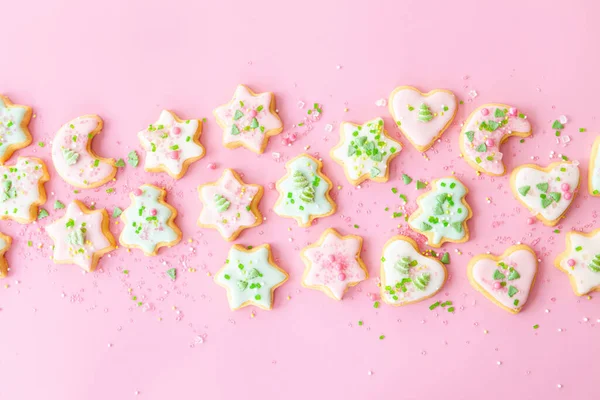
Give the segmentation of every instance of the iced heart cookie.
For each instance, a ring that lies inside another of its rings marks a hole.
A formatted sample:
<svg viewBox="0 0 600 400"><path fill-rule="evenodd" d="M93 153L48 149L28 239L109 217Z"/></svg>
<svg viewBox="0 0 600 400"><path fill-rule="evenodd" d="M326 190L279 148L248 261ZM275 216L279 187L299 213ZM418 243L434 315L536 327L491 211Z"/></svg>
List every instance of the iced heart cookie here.
<svg viewBox="0 0 600 400"><path fill-rule="evenodd" d="M94 270L102 256L116 248L116 243L109 229L109 217L105 209L91 210L78 200L75 200L67 206L65 215L46 226L45 230L54 242L53 251L53 262L60 264L76 264L89 273Z"/></svg>
<svg viewBox="0 0 600 400"><path fill-rule="evenodd" d="M466 187L459 179L452 177L434 180L431 184L432 190L422 195L417 199L418 209L409 216L408 223L413 230L425 235L428 239L428 246L439 247L446 242L460 243L469 240L469 233L467 222L472 216L472 211L465 198L468 192Z"/></svg>
<svg viewBox="0 0 600 400"><path fill-rule="evenodd" d="M251 305L270 311L273 307L273 298L274 290L286 282L289 276L285 271L276 265L272 255L270 245L266 244L251 248L246 248L237 244L230 249L225 265L215 274L215 282L226 289L230 308L235 310Z"/></svg>
<svg viewBox="0 0 600 400"><path fill-rule="evenodd" d="M519 313L526 303L535 280L538 266L537 256L531 248L525 245L515 245L510 247L500 256L485 254L478 255L471 259L468 265L468 277L472 286L490 300L502 308L514 314Z"/></svg>
<svg viewBox="0 0 600 400"><path fill-rule="evenodd" d="M163 109L157 121L138 133L139 140L146 153L144 163L144 169L149 172L165 172L175 179L183 178L190 164L202 158L205 154L205 150L199 141L202 130L202 122L196 119L188 120L181 120L175 113Z"/></svg>
<svg viewBox="0 0 600 400"><path fill-rule="evenodd" d="M570 162L558 162L550 164L546 169L533 164L521 165L513 170L510 182L514 196L525 206L541 221L548 226L555 226L572 203L578 189L580 180L580 173L577 165Z"/></svg>
<svg viewBox="0 0 600 400"><path fill-rule="evenodd" d="M19 157L14 165L4 165L0 166L0 219L11 219L23 224L30 223L37 219L38 213L38 207L46 202L46 193L43 184L49 180L49 175L44 162L40 159L32 157Z"/></svg>
<svg viewBox="0 0 600 400"><path fill-rule="evenodd" d="M484 104L471 113L463 127L459 136L459 143L462 156L473 169L492 176L500 176L505 174L505 167L502 161L504 155L500 151L500 147L510 136L527 137L531 135L531 126L525 115L518 112L516 108L502 104Z"/></svg>
<svg viewBox="0 0 600 400"><path fill-rule="evenodd" d="M300 227L310 227L314 218L323 218L335 213L336 205L329 195L333 183L322 173L322 162L307 154L301 154L288 162L286 166L287 174L277 182L276 186L279 193L279 197L274 207L274 211L280 216L294 218Z"/></svg>
<svg viewBox="0 0 600 400"><path fill-rule="evenodd" d="M30 133L28 127L32 114L32 109L27 106L13 104L9 98L0 94L0 164L6 162L16 150L26 147L33 141Z"/></svg>
<svg viewBox="0 0 600 400"><path fill-rule="evenodd" d="M572 288L576 295L582 296L594 291L600 291L600 228L588 233L581 233L573 231L567 233L566 238L566 249L555 260L555 266L569 276Z"/></svg>
<svg viewBox="0 0 600 400"><path fill-rule="evenodd" d="M331 157L344 168L345 175L349 182L356 186L368 179L377 182L387 182L389 178L389 165L393 158L397 156L402 148L400 143L391 138L384 128L384 122L382 118L376 118L361 125L343 121L340 128L340 141L330 152Z"/></svg>
<svg viewBox="0 0 600 400"><path fill-rule="evenodd" d="M589 193L593 196L600 196L600 136L595 139L593 144L590 156L588 176L588 189Z"/></svg>
<svg viewBox="0 0 600 400"><path fill-rule="evenodd" d="M308 288L319 290L335 300L341 300L348 289L367 279L368 275L367 269L360 256L362 245L362 238L355 235L342 236L334 229L328 228L323 233L318 241L302 250L301 255L306 267L302 280L302 285Z"/></svg>
<svg viewBox="0 0 600 400"><path fill-rule="evenodd" d="M268 92L256 94L245 85L238 85L231 102L214 109L214 115L218 124L223 130L223 143L225 147L233 149L242 146L256 153L263 153L269 138L282 132L283 125L276 111L274 93Z"/></svg>
<svg viewBox="0 0 600 400"><path fill-rule="evenodd" d="M68 122L59 129L52 143L52 160L56 170L63 180L75 187L86 189L99 187L114 178L117 169L114 160L100 157L95 154L92 148L92 139L103 130L103 120L98 115L84 115Z"/></svg>
<svg viewBox="0 0 600 400"><path fill-rule="evenodd" d="M150 184L144 184L130 193L131 205L119 216L125 225L119 239L121 245L128 248L140 248L146 256L155 256L161 247L171 247L177 244L181 239L182 233L174 222L177 212L175 208L165 202L166 191Z"/></svg>
<svg viewBox="0 0 600 400"><path fill-rule="evenodd" d="M230 169L225 169L222 176L217 182L200 185L198 189L200 200L203 205L198 222L200 227L217 229L225 240L232 241L236 239L243 230L260 225L263 217L258 209L258 204L263 194L263 189L262 185L245 184L237 173Z"/></svg>
<svg viewBox="0 0 600 400"><path fill-rule="evenodd" d="M5 257L6 252L10 249L12 242L12 238L0 232L0 278L5 278L8 273L8 263Z"/></svg>
<svg viewBox="0 0 600 400"><path fill-rule="evenodd" d="M457 111L457 100L453 93L447 90L437 89L423 94L413 86L399 86L391 93L389 99L389 111L400 130L416 149L422 152L427 151L451 124Z"/></svg>

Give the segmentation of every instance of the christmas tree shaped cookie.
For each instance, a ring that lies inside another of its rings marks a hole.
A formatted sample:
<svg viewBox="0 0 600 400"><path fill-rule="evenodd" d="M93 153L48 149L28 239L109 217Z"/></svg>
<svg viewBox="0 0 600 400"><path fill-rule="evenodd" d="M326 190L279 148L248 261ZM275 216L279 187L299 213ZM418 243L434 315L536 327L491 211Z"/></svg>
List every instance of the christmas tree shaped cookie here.
<svg viewBox="0 0 600 400"><path fill-rule="evenodd" d="M566 249L555 259L555 266L569 276L572 288L576 295L581 296L585 295L594 291L600 291L600 228L588 233L582 233L574 231L568 232L566 236Z"/></svg>
<svg viewBox="0 0 600 400"><path fill-rule="evenodd" d="M5 257L6 252L10 249L12 242L12 238L0 232L0 278L6 277L8 272L8 263Z"/></svg>
<svg viewBox="0 0 600 400"><path fill-rule="evenodd" d="M38 207L46 202L46 193L43 184L49 180L49 176L45 164L41 159L30 157L19 157L16 163L12 165L4 165L0 166L0 219L11 219L23 224L30 223L37 219L38 213Z"/></svg>
<svg viewBox="0 0 600 400"><path fill-rule="evenodd" d="M32 109L27 106L13 104L9 98L0 94L0 164L6 162L16 150L26 147L31 143L32 138L28 128L32 113Z"/></svg>

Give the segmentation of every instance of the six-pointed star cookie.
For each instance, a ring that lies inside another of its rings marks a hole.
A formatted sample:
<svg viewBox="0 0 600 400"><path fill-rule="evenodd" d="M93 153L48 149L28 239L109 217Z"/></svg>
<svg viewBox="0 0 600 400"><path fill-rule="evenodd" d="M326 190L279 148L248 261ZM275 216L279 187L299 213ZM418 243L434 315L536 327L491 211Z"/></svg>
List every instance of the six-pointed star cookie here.
<svg viewBox="0 0 600 400"><path fill-rule="evenodd" d="M273 309L273 291L288 279L288 274L276 265L271 254L270 245L266 244L249 249L237 244L230 249L225 265L215 275L215 282L226 289L231 310L236 310L249 305L254 305L267 310Z"/></svg>
<svg viewBox="0 0 600 400"><path fill-rule="evenodd" d="M12 237L0 233L0 278L6 277L8 270L8 264L6 259L5 254L9 249L12 243Z"/></svg>
<svg viewBox="0 0 600 400"><path fill-rule="evenodd" d="M116 248L116 243L109 229L109 218L105 209L95 210L90 210L81 201L75 200L67 206L65 215L61 218L46 226L46 231L54 242L53 259L55 263L64 264L76 264L86 271L93 271L102 256Z"/></svg>
<svg viewBox="0 0 600 400"><path fill-rule="evenodd" d="M600 228L588 233L580 233L573 231L567 233L566 238L566 249L555 259L555 266L562 271L568 274L570 279L573 290L579 297L594 291L600 291Z"/></svg>
<svg viewBox="0 0 600 400"><path fill-rule="evenodd" d="M9 98L0 94L0 165L9 159L14 152L29 145L32 141L31 135L28 129L28 125L32 114L32 109L27 106L13 104Z"/></svg>

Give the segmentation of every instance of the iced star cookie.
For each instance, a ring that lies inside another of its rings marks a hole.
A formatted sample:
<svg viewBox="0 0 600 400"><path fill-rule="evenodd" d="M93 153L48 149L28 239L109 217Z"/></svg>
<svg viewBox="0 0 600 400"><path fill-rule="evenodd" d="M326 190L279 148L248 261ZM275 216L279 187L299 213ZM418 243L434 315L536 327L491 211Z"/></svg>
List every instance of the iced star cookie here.
<svg viewBox="0 0 600 400"><path fill-rule="evenodd" d="M521 165L513 170L510 181L513 194L522 204L528 208L534 216L548 226L556 225L572 203L578 189L580 180L580 173L577 165L570 162L556 162L544 168L533 164Z"/></svg>
<svg viewBox="0 0 600 400"><path fill-rule="evenodd" d="M588 189L589 193L593 196L600 196L600 136L596 138L593 145L590 156L588 176Z"/></svg>
<svg viewBox="0 0 600 400"><path fill-rule="evenodd" d="M274 93L268 92L256 94L251 89L244 85L238 85L231 101L217 108L213 112L218 124L223 130L223 143L225 147L233 149L242 146L256 153L263 153L269 138L282 132L283 125L276 111Z"/></svg>
<svg viewBox="0 0 600 400"><path fill-rule="evenodd" d="M287 281L289 276L285 271L276 265L271 253L270 245L266 244L249 249L237 244L230 249L225 265L216 273L214 278L215 282L226 289L230 308L235 310L251 305L270 311L273 307L273 294L275 289Z"/></svg>
<svg viewBox="0 0 600 400"><path fill-rule="evenodd" d="M436 179L430 184L433 189L417 198L418 208L408 219L409 226L416 231L428 237L428 246L439 247L446 242L460 243L469 240L469 233L467 222L472 216L472 211L465 198L468 192L466 187L459 179L452 177Z"/></svg>
<svg viewBox="0 0 600 400"><path fill-rule="evenodd" d="M174 222L177 215L177 210L165 201L166 191L150 184L144 184L130 193L131 205L119 216L124 224L124 228L119 238L120 245L129 248L140 248L146 256L155 256L161 247L172 247L181 241L182 233Z"/></svg>
<svg viewBox="0 0 600 400"><path fill-rule="evenodd" d="M117 170L114 159L103 158L96 155L92 148L92 139L103 130L103 120L98 115L84 115L68 122L59 129L52 143L52 160L56 170L63 180L75 187L86 189L99 187L114 178Z"/></svg>
<svg viewBox="0 0 600 400"><path fill-rule="evenodd" d="M391 138L384 129L384 122L382 118L376 118L362 125L358 125L350 122L342 122L340 129L340 141L330 152L331 157L344 168L345 175L349 182L356 186L368 179L377 182L387 182L389 178L389 165L393 158L397 156L402 148L400 143Z"/></svg>
<svg viewBox="0 0 600 400"><path fill-rule="evenodd" d="M32 109L27 106L13 104L9 98L0 94L0 164L6 162L16 150L26 147L33 141L30 133L28 127L32 114Z"/></svg>
<svg viewBox="0 0 600 400"><path fill-rule="evenodd" d="M362 237L354 235L342 236L332 228L328 228L323 233L318 241L302 250L301 255L306 267L302 280L302 286L309 288L319 290L335 300L341 300L349 288L358 284L368 278L367 269L360 256L362 245Z"/></svg>
<svg viewBox="0 0 600 400"><path fill-rule="evenodd" d="M588 233L581 233L573 231L567 233L566 238L566 249L555 260L555 266L568 275L575 295L582 296L595 291L600 291L600 228Z"/></svg>
<svg viewBox="0 0 600 400"><path fill-rule="evenodd" d="M0 166L0 219L11 219L23 224L30 223L37 219L38 211L38 207L46 202L46 193L43 184L49 180L49 175L44 162L40 159L32 157L19 157L14 165L4 165Z"/></svg>
<svg viewBox="0 0 600 400"><path fill-rule="evenodd" d="M391 305L400 306L416 303L431 297L438 293L444 285L447 278L447 269L437 258L422 255L416 242L408 237L399 235L392 238L385 244L381 261L381 297L383 301Z"/></svg>
<svg viewBox="0 0 600 400"><path fill-rule="evenodd" d="M237 173L230 169L225 169L222 176L217 182L200 185L198 189L200 200L203 205L198 222L199 227L217 229L224 239L228 241L234 241L244 229L259 226L262 222L262 216L258 208L258 204L263 194L263 189L262 185L245 184Z"/></svg>
<svg viewBox="0 0 600 400"><path fill-rule="evenodd" d="M163 110L157 122L138 132L138 137L142 146L146 152L144 169L149 172L165 172L175 179L183 178L190 164L202 158L205 154L205 150L199 141L202 130L202 121L194 119L185 121L178 118L176 114L167 110Z"/></svg>
<svg viewBox="0 0 600 400"><path fill-rule="evenodd" d="M485 254L478 255L471 259L468 265L468 277L472 286L490 300L502 308L514 314L519 313L526 303L534 283L538 267L537 256L531 248L525 245L515 245L510 247L500 256Z"/></svg>
<svg viewBox="0 0 600 400"><path fill-rule="evenodd" d="M53 261L58 264L76 264L89 273L94 270L102 256L116 248L116 242L109 229L109 216L105 209L91 210L78 200L75 200L67 206L65 215L46 226L45 230L54 242L53 251Z"/></svg>
<svg viewBox="0 0 600 400"><path fill-rule="evenodd" d="M505 174L505 167L502 161L504 155L500 151L500 147L510 136L525 137L531 136L531 126L525 115L518 112L516 108L503 104L486 104L479 107L471 113L463 127L459 136L459 142L462 156L473 169L492 176L500 176Z"/></svg>
<svg viewBox="0 0 600 400"><path fill-rule="evenodd" d="M402 86L396 88L389 96L389 110L400 130L416 149L423 153L429 149L451 124L457 111L457 100L453 93L447 90L437 89L423 94L417 89L411 86Z"/></svg>
<svg viewBox="0 0 600 400"><path fill-rule="evenodd" d="M0 278L6 278L8 271L8 263L5 257L6 252L10 249L12 242L12 238L4 234L0 233Z"/></svg>

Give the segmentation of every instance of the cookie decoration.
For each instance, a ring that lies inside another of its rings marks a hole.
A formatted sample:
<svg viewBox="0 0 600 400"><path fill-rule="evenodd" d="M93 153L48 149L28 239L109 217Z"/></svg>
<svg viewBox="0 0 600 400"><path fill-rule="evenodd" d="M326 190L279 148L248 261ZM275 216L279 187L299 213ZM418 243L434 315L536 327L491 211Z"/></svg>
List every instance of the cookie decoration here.
<svg viewBox="0 0 600 400"><path fill-rule="evenodd" d="M600 136L595 139L593 144L590 156L588 176L588 190L591 196L600 196Z"/></svg>
<svg viewBox="0 0 600 400"><path fill-rule="evenodd" d="M568 232L566 236L566 248L555 260L555 266L568 275L574 292L578 296L582 296L590 293L594 291L600 291L600 228L588 233L582 233L574 231Z"/></svg>
<svg viewBox="0 0 600 400"><path fill-rule="evenodd" d="M0 233L0 279L6 277L8 273L9 266L7 261L5 257L6 252L10 249L12 243L12 239L10 236Z"/></svg>
<svg viewBox="0 0 600 400"><path fill-rule="evenodd" d="M46 202L46 193L43 184L49 180L49 175L45 165L41 159L32 157L19 157L14 165L0 165L0 219L10 219L25 224L35 221L38 215L38 207Z"/></svg>
<svg viewBox="0 0 600 400"><path fill-rule="evenodd" d="M22 105L17 105L11 102L9 98L0 94L0 165L6 162L16 150L27 147L33 141L30 133L28 127L32 114L32 108Z"/></svg>

